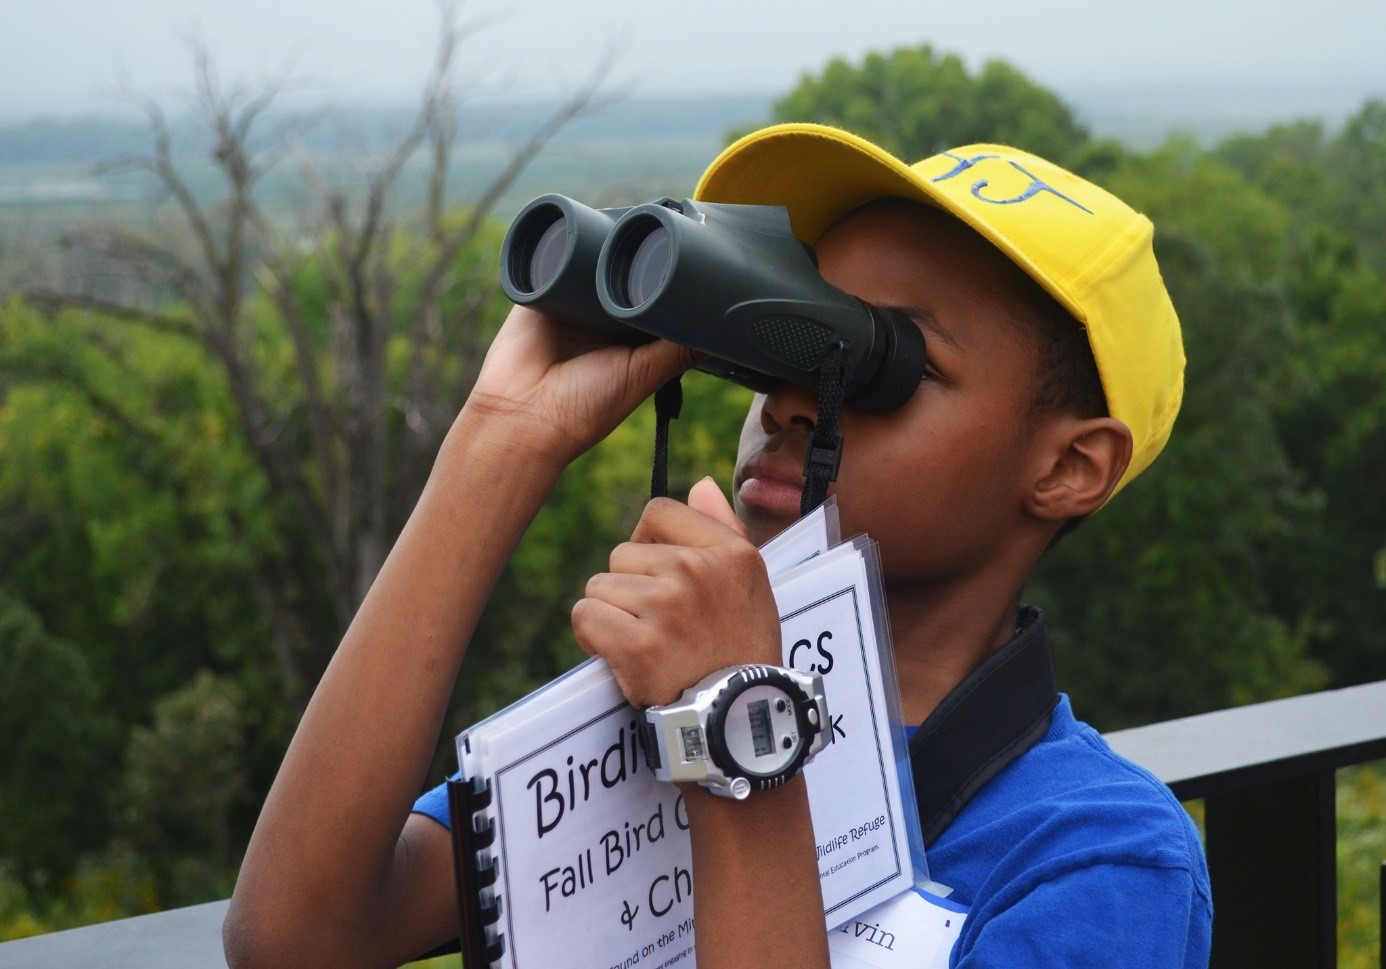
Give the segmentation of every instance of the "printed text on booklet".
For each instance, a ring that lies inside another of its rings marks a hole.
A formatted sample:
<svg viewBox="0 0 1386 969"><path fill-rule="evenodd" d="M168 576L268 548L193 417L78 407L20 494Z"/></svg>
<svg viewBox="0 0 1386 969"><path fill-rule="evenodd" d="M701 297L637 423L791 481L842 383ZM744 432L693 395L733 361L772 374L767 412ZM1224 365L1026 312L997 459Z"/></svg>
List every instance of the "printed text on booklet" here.
<svg viewBox="0 0 1386 969"><path fill-rule="evenodd" d="M484 905L499 902L487 939L504 939L501 966L668 966L693 957L692 868L685 807L676 786L655 781L636 739L637 712L626 704L604 663L592 661L457 737L463 777L489 782L492 799L484 820L494 825L494 844L472 862L495 862L495 885L481 890ZM806 769L825 903L825 926L834 927L909 889L913 876L889 721L864 543L831 545L822 514L804 520L765 551L782 623L785 664L823 674L835 740ZM823 859L850 855L854 863L833 870Z"/></svg>

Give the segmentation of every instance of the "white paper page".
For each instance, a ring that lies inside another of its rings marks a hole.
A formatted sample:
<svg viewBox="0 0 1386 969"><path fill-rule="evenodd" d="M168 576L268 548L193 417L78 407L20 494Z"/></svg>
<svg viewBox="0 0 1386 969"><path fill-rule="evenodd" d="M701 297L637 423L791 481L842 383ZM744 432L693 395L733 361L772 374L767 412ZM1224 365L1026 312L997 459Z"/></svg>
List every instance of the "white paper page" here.
<svg viewBox="0 0 1386 969"><path fill-rule="evenodd" d="M832 927L914 885L907 824L894 757L892 732L874 628L871 620L867 570L861 551L843 544L774 585L782 622L785 665L823 676L834 740L806 768L827 924Z"/></svg>
<svg viewBox="0 0 1386 969"><path fill-rule="evenodd" d="M497 825L497 895L503 900L498 932L505 938L505 966L663 965L675 959L692 961L691 853L683 804L676 786L655 781L633 737L637 713L625 703L604 661L591 661L457 738L463 776L489 778L494 800L488 813ZM849 739L827 747L807 769L817 842L846 838L845 844L820 856L820 871L853 858L823 878L827 925L834 926L911 885L906 838L899 832L898 777L892 763L877 651L869 615L862 555L846 544L797 569L786 590L775 590L781 607L794 611L783 624L785 659L803 670L832 652L836 666L825 675L830 713ZM846 773L815 784L820 763L836 762ZM853 792L848 805L836 805L844 791ZM810 649L800 642L811 633Z"/></svg>
<svg viewBox="0 0 1386 969"><path fill-rule="evenodd" d="M462 777L488 777L493 763L503 763L511 759L504 740L497 750L497 739L502 736L510 737L524 725L549 714L548 722L541 729L553 732L552 708L539 698L574 697L594 691L600 696L589 701L596 707L610 698L612 703L624 700L605 660L593 657L586 660L537 690L467 728L455 737L455 746Z"/></svg>
<svg viewBox="0 0 1386 969"><path fill-rule="evenodd" d="M761 547L760 552L766 564L768 574L773 582L779 574L816 556L839 543L840 539L838 512L835 495Z"/></svg>
<svg viewBox="0 0 1386 969"><path fill-rule="evenodd" d="M855 918L829 934L830 965L837 969L947 969L950 953L958 938L966 917L963 907L915 889L910 890Z"/></svg>
<svg viewBox="0 0 1386 969"><path fill-rule="evenodd" d="M497 893L504 899L498 929L505 939L504 966L553 966L620 965L630 958L647 963L656 952L670 954L692 946L692 865L685 810L677 786L656 781L636 741L637 712L625 703L604 665L570 682L593 687L575 696L543 696L534 704L543 711L471 743L471 762L487 765L494 799L489 813L497 825ZM555 736L554 724L567 724L567 729Z"/></svg>

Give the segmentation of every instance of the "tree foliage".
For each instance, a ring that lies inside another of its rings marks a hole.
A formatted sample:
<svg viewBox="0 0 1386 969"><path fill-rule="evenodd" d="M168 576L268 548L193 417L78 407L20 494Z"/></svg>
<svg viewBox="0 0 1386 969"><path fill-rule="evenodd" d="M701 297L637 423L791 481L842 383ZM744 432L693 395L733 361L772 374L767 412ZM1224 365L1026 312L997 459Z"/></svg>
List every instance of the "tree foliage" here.
<svg viewBox="0 0 1386 969"><path fill-rule="evenodd" d="M118 833L140 854L151 859L158 886L165 896L189 893L174 881L193 872L212 885L233 864L238 838L233 827L234 814L249 795L244 759L246 726L240 690L229 679L199 670L189 683L154 702L152 723L137 725L130 733L124 756L124 768L112 800ZM184 856L170 858L167 845L184 846Z"/></svg>
<svg viewBox="0 0 1386 969"><path fill-rule="evenodd" d="M1014 145L1064 164L1085 146L1089 136L1067 104L1004 61L990 60L974 76L957 55L938 53L929 45L868 54L858 66L837 58L815 76L803 75L796 88L773 104L773 120L780 122L816 122L845 128L869 139L910 162L952 147L980 142Z"/></svg>
<svg viewBox="0 0 1386 969"><path fill-rule="evenodd" d="M1216 260L1207 247L1187 237L1165 233L1159 247L1161 265L1182 319L1189 360L1184 404L1170 444L1153 467L1043 562L1030 594L1050 607L1060 679L1082 713L1108 729L1313 690L1326 684L1326 670L1307 655L1314 629L1307 619L1276 610L1266 576L1268 558L1313 524L1314 501L1303 489L1276 433L1275 412L1293 342L1292 324L1282 293Z"/></svg>
<svg viewBox="0 0 1386 969"><path fill-rule="evenodd" d="M1377 100L1366 103L1335 135L1310 122L1276 126L1262 135L1232 139L1212 152L1281 204L1289 216L1289 236L1277 281L1287 297L1296 326L1296 342L1287 361L1287 379L1276 405L1277 427L1289 460L1320 507L1316 515L1270 562L1268 572L1272 600L1281 611L1298 613L1320 630L1313 649L1342 683L1364 682L1385 676L1378 629L1386 622L1386 522L1381 498L1386 489L1386 268L1386 238L1381 231L1386 192L1386 102Z"/></svg>
<svg viewBox="0 0 1386 969"><path fill-rule="evenodd" d="M101 794L112 775L109 765L115 746L114 720L103 707L102 688L82 652L72 643L50 634L30 607L6 592L0 592L0 697L0 742L5 752L0 765L0 858L10 862L28 888L44 887L70 874L80 856L101 846L110 830Z"/></svg>
<svg viewBox="0 0 1386 969"><path fill-rule="evenodd" d="M1358 243L1333 229L1321 227L1312 233L1291 271L1287 286L1301 318L1301 342L1291 364L1296 377L1277 407L1284 445L1321 505L1312 527L1302 531L1296 546L1274 562L1273 586L1277 600L1297 604L1325 630L1318 651L1345 683L1379 679L1384 673L1379 631L1386 622L1386 448L1386 276L1368 264Z"/></svg>

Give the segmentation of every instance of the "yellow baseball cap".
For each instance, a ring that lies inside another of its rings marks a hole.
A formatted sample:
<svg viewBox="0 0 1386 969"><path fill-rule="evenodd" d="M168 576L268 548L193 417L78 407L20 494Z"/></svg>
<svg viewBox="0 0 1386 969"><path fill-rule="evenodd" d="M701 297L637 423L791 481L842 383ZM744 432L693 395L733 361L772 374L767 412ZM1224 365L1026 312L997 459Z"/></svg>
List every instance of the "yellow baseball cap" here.
<svg viewBox="0 0 1386 969"><path fill-rule="evenodd" d="M1166 444L1181 403L1185 360L1179 322L1153 255L1153 223L1105 190L1037 156L1004 145L976 144L948 150L910 166L873 144L844 130L813 124L772 125L741 138L712 162L698 185L694 198L711 202L785 205L797 238L812 245L832 224L866 203L894 196L933 205L958 217L992 243L1055 297L1086 329L1111 416L1125 423L1133 434L1133 457L1117 491L1148 466Z"/></svg>

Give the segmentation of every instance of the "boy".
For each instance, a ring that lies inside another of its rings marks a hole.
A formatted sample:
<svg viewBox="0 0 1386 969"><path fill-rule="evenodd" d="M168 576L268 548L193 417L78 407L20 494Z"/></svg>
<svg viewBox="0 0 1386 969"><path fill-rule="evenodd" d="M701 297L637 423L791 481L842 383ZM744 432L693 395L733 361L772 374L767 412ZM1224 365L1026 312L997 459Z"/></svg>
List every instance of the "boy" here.
<svg viewBox="0 0 1386 969"><path fill-rule="evenodd" d="M929 369L910 402L887 416L842 412L845 453L837 485L844 535L865 532L879 540L905 717L922 725L910 743L932 875L971 911L952 958L955 966L1204 966L1212 921L1206 870L1192 825L1168 791L1146 773L1116 758L1054 692L1042 617L1018 602L1033 566L1060 533L1098 508L1162 449L1180 402L1183 357L1177 321L1152 258L1149 224L1103 191L1035 157L989 145L956 150L908 167L860 139L822 126L790 125L749 135L714 162L697 190L703 200L787 205L798 237L815 246L823 276L837 287L908 316L925 332ZM472 394L441 451L428 487L315 694L268 798L244 862L225 932L235 965L386 965L406 960L456 934L448 832L409 806L424 776L466 642L503 563L567 463L607 433L659 385L694 362L689 352L667 343L603 348L538 314L517 308L499 333ZM607 658L626 696L637 705L667 703L708 672L744 662L780 662L774 601L756 547L797 518L805 448L817 417L813 392L786 384L756 398L744 426L734 486L736 514L713 482L699 482L686 504L657 499L572 612L582 648ZM698 965L828 965L814 846L802 777L740 803L685 789L693 842Z"/></svg>

